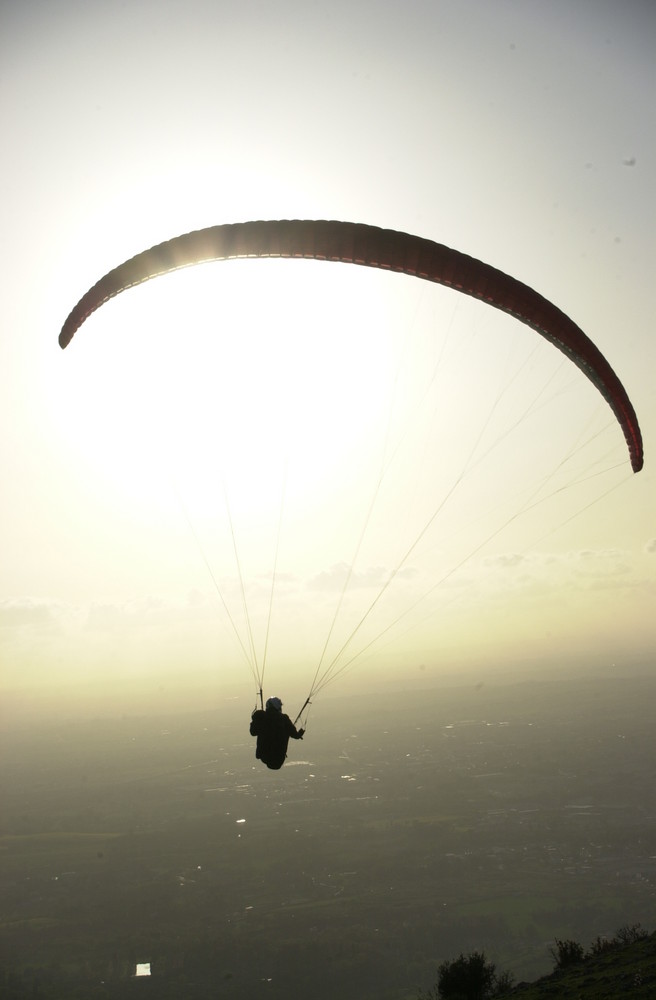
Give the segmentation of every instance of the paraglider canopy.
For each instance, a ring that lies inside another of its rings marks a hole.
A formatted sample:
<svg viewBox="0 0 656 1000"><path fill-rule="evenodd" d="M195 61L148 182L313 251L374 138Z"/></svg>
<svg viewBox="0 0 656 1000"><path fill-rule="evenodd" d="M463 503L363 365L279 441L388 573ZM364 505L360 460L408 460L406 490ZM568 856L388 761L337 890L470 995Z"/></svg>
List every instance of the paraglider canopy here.
<svg viewBox="0 0 656 1000"><path fill-rule="evenodd" d="M642 440L635 411L621 382L599 349L565 313L530 287L489 265L443 245L409 234L349 222L284 220L240 223L216 226L183 235L156 246L132 258L108 273L82 297L65 322L59 337L60 347L65 348L87 317L110 298L135 285L169 272L203 262L239 258L302 258L355 264L403 273L444 285L479 299L512 315L542 335L570 358L594 384L609 403L625 435L633 470L638 472L643 466Z"/></svg>

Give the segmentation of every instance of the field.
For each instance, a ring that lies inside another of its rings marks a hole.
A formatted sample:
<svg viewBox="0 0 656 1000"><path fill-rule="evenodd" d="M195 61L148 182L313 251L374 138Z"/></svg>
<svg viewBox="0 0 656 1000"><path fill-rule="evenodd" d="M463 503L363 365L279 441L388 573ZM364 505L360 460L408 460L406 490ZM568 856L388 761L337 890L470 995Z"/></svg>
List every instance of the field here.
<svg viewBox="0 0 656 1000"><path fill-rule="evenodd" d="M656 683L648 678L557 678L536 682L500 683L324 702L315 708L306 740L290 747L290 761L280 773L257 766L247 728L249 710L149 718L97 719L3 733L0 838L0 963L6 996L121 997L146 992L158 998L224 996L383 998L410 998L433 983L439 961L481 948L520 979L532 978L552 968L548 950L555 937L589 941L638 920L651 930L656 922L656 794L653 781L652 706ZM151 977L134 977L137 963L150 963Z"/></svg>

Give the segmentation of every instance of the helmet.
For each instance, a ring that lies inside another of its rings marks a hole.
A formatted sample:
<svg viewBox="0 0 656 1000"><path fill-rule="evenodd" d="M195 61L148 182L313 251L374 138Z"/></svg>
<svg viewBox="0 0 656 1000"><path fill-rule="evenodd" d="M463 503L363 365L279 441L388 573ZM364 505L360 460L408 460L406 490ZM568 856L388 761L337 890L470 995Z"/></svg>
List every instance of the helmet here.
<svg viewBox="0 0 656 1000"><path fill-rule="evenodd" d="M277 697L272 697L267 700L266 705L267 710L270 708L278 711L282 711L283 702Z"/></svg>

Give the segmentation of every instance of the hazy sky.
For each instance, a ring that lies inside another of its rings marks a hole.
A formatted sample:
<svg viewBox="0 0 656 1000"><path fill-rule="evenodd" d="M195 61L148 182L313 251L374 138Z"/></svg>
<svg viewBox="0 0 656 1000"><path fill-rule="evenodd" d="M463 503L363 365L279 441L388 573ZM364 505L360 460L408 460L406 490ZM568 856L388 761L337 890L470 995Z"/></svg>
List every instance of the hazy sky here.
<svg viewBox="0 0 656 1000"><path fill-rule="evenodd" d="M509 662L619 662L654 656L656 583L654 338L656 14L651 0L360 2L74 2L25 0L1 7L0 110L4 143L0 360L3 478L1 495L0 652L5 706L50 690L121 690L126 678L143 678L156 691L177 678L208 674L202 699L213 705L222 679L251 695L242 589L259 660L267 643L267 685L300 700L320 659L328 665L369 607L374 607L337 666L368 646L343 682L372 684L383 671L421 680L447 670ZM127 293L93 317L63 354L56 343L61 323L82 293L106 271L142 248L197 227L259 218L337 218L410 231L479 257L534 286L576 320L606 355L634 401L645 439L645 469L635 477L611 411L573 366L526 328L456 294L408 278L310 262L238 262L205 266Z"/></svg>

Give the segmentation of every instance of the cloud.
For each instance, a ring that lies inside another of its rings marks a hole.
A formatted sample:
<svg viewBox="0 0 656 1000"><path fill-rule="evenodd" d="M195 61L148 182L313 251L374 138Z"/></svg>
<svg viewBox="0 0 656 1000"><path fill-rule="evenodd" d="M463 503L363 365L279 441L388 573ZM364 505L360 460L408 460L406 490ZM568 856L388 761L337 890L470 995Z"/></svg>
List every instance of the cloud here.
<svg viewBox="0 0 656 1000"><path fill-rule="evenodd" d="M360 571L353 570L349 579L349 566L343 562L334 565L328 570L322 572L309 579L307 589L314 592L335 592L343 589L348 580L348 591L366 588L373 588L380 589L387 582L391 571L383 566L372 566ZM416 577L418 571L412 567L406 567L398 571L395 576L395 580L407 580Z"/></svg>
<svg viewBox="0 0 656 1000"><path fill-rule="evenodd" d="M483 565L487 568L514 568L521 565L526 565L528 558L524 555L516 553L498 554L494 556L486 557L483 561Z"/></svg>
<svg viewBox="0 0 656 1000"><path fill-rule="evenodd" d="M621 549L610 548L595 550L591 549L571 550L560 553L548 553L532 552L528 554L514 553L498 553L483 559L482 564L485 568L514 569L519 567L537 569L545 566L567 568L574 568L574 572L608 572L609 568L617 572L620 566L624 572L629 570L629 554Z"/></svg>
<svg viewBox="0 0 656 1000"><path fill-rule="evenodd" d="M51 610L46 602L27 598L20 598L0 602L0 627L43 626L49 624L52 620Z"/></svg>
<svg viewBox="0 0 656 1000"><path fill-rule="evenodd" d="M119 627L122 618L121 611L116 605L102 605L94 604L89 608L87 617L86 628L93 631L112 631Z"/></svg>
<svg viewBox="0 0 656 1000"><path fill-rule="evenodd" d="M85 629L92 631L100 631L109 632L126 627L136 627L168 621L174 610L160 598L152 597L146 597L141 599L125 602L121 604L104 604L94 603L88 608ZM193 608L198 605L189 602L188 607Z"/></svg>
<svg viewBox="0 0 656 1000"><path fill-rule="evenodd" d="M628 575L631 571L630 562L626 553L618 549L607 549L605 550L585 550L578 552L571 552L566 555L570 563L574 565L574 572L577 577L592 577L598 582L603 578L614 577L620 575Z"/></svg>
<svg viewBox="0 0 656 1000"><path fill-rule="evenodd" d="M323 571L308 580L307 589L314 592L332 592L342 590L348 581L349 589L359 586L364 586L382 582L384 578L384 570L380 567L366 571L365 575L353 572L349 581L349 566L342 562L332 566L329 570Z"/></svg>
<svg viewBox="0 0 656 1000"><path fill-rule="evenodd" d="M481 564L485 574L484 578L488 593L498 592L497 597L509 591L538 594L561 594L565 593L620 590L645 590L645 580L638 574L629 553L619 548L570 550L558 553L548 553L532 552L526 555L514 552L496 554L483 559Z"/></svg>
<svg viewBox="0 0 656 1000"><path fill-rule="evenodd" d="M216 602L194 593L185 604L177 607L158 597L150 596L141 599L117 603L108 602L75 605L42 598L16 598L0 601L0 640L9 641L18 638L25 639L28 635L34 638L61 636L82 632L97 633L110 633L147 627L160 628L177 620L192 620L216 614Z"/></svg>
<svg viewBox="0 0 656 1000"><path fill-rule="evenodd" d="M14 643L51 642L62 635L73 613L69 607L62 602L41 598L20 597L0 601L0 643Z"/></svg>
<svg viewBox="0 0 656 1000"><path fill-rule="evenodd" d="M590 549L569 551L565 554L565 558L572 562L585 562L605 560L610 561L615 560L619 558L624 559L627 554L621 550L614 548L607 549L592 550Z"/></svg>

